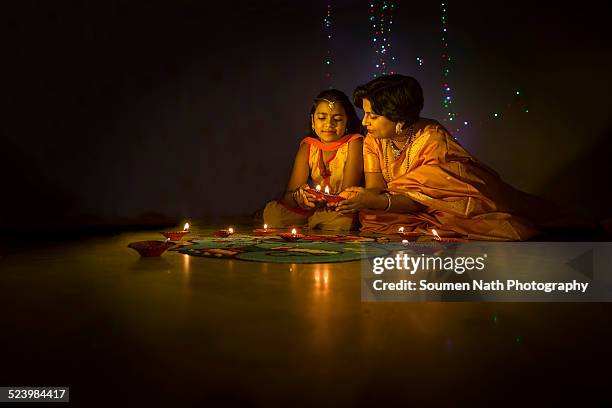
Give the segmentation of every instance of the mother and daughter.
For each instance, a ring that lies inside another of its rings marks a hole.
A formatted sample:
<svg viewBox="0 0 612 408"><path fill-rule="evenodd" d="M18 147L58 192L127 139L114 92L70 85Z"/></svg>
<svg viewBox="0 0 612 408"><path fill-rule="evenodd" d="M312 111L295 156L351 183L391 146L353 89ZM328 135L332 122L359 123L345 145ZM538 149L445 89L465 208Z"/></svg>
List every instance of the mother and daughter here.
<svg viewBox="0 0 612 408"><path fill-rule="evenodd" d="M365 138L360 134L362 129L353 105L345 94L337 90L325 90L317 96L310 111L311 132L300 143L286 191L281 200L269 202L264 209L264 222L270 227L304 226L335 231L344 231L358 228L360 223L362 232L388 234L396 233L401 226L407 232L430 234L433 228L441 233L460 234L470 239L483 240L527 240L538 233L532 222L522 216L536 198L519 191L502 181L495 172L468 153L443 126L433 120L420 117L424 99L421 86L414 78L397 74L379 77L355 89L352 102L365 113L361 123L367 132ZM311 191L314 185L328 186L331 194L338 194L346 199L336 204L327 204Z"/></svg>

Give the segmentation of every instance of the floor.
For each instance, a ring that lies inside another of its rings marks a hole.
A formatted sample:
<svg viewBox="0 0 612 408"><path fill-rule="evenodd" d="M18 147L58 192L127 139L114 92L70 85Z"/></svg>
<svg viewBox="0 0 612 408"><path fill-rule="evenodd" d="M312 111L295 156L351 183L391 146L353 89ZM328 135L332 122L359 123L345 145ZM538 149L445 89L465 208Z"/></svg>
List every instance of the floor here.
<svg viewBox="0 0 612 408"><path fill-rule="evenodd" d="M70 401L86 406L104 406L121 401L187 405L208 403L217 406L268 406L275 405L362 406L394 401L407 404L507 403L514 398L523 402L588 401L611 404L610 383L612 304L480 303L360 303L359 262L310 265L286 265L200 258L169 252L155 259L143 259L126 246L130 242L161 237L154 231L140 231L12 248L0 257L0 307L2 311L0 386L70 386Z"/></svg>

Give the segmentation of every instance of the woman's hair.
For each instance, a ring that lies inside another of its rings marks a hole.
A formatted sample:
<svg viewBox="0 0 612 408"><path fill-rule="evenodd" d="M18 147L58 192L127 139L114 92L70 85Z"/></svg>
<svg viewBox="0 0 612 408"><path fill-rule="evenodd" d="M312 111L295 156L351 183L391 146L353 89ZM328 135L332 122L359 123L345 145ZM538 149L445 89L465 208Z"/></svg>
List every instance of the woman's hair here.
<svg viewBox="0 0 612 408"><path fill-rule="evenodd" d="M353 94L353 100L356 106L363 109L363 99L367 99L371 104L373 112L386 117L392 121L397 122L404 122L409 125L417 121L424 104L423 92L421 87L417 80L411 77L398 74L384 75L356 88Z"/></svg>
<svg viewBox="0 0 612 408"><path fill-rule="evenodd" d="M363 133L363 129L361 125L361 121L357 115L356 110L346 94L339 90L335 89L328 89L319 93L312 104L308 121L307 134L310 136L317 137L312 128L311 118L314 114L318 105L321 101L336 102L340 104L344 108L347 118L346 133L349 134Z"/></svg>

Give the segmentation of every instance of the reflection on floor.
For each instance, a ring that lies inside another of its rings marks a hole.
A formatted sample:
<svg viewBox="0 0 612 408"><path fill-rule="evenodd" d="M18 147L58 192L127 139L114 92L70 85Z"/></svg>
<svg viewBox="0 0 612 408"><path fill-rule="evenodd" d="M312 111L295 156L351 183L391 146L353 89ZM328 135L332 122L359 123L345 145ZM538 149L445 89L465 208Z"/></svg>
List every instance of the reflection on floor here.
<svg viewBox="0 0 612 408"><path fill-rule="evenodd" d="M137 240L161 238L151 230L22 248L0 257L0 306L4 316L0 344L3 354L0 385L70 385L71 401L93 406L121 400L166 403L211 402L222 405L367 405L396 400L402 403L446 400L449 404L484 398L491 403L506 402L511 389L536 387L547 402L575 397L606 398L609 376L600 376L591 369L603 368L611 361L609 304L360 303L360 262L301 265L273 264L201 258L170 252L158 258L142 259L126 245Z"/></svg>

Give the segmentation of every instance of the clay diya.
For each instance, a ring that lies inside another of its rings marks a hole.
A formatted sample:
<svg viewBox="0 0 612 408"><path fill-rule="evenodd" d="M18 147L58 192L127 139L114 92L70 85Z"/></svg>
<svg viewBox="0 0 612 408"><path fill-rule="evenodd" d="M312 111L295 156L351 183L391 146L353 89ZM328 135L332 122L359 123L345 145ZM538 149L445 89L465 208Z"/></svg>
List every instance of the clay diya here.
<svg viewBox="0 0 612 408"><path fill-rule="evenodd" d="M218 237L222 237L224 238L229 236L233 234L234 232L233 228L227 228L229 229L225 229L219 230L214 232L214 235Z"/></svg>
<svg viewBox="0 0 612 408"><path fill-rule="evenodd" d="M404 240L414 240L422 236L427 235L425 234L420 232L410 231L406 231L405 232L404 227L400 227L398 230L397 234Z"/></svg>
<svg viewBox="0 0 612 408"><path fill-rule="evenodd" d="M137 251L142 257L156 257L161 255L168 249L174 245L173 243L166 241L161 241L149 240L147 241L140 241L134 242L129 244L128 247L133 249Z"/></svg>
<svg viewBox="0 0 612 408"><path fill-rule="evenodd" d="M184 228L182 231L169 231L161 232L162 235L168 239L172 241L180 241L183 237L185 235L189 233L189 223L185 223Z"/></svg>
<svg viewBox="0 0 612 408"><path fill-rule="evenodd" d="M317 199L322 200L329 204L330 203L338 203L346 199L339 195L330 194L329 186L325 186L324 192L321 191L321 186L317 185L315 189L308 189L308 193L309 192L314 195Z"/></svg>
<svg viewBox="0 0 612 408"><path fill-rule="evenodd" d="M305 235L297 233L296 228L292 229L291 233L287 232L286 232L279 234L280 237L286 241L292 242L297 241L300 239L304 238Z"/></svg>
<svg viewBox="0 0 612 408"><path fill-rule="evenodd" d="M273 234L274 234L278 231L277 229L269 228L268 227L265 223L263 228L256 229L252 231L257 235L262 236Z"/></svg>
<svg viewBox="0 0 612 408"><path fill-rule="evenodd" d="M468 242L468 240L461 238L460 239L461 235L456 233L448 232L450 233L445 233L444 236L440 236L436 230L432 228L432 232L434 240L439 242L456 243Z"/></svg>

